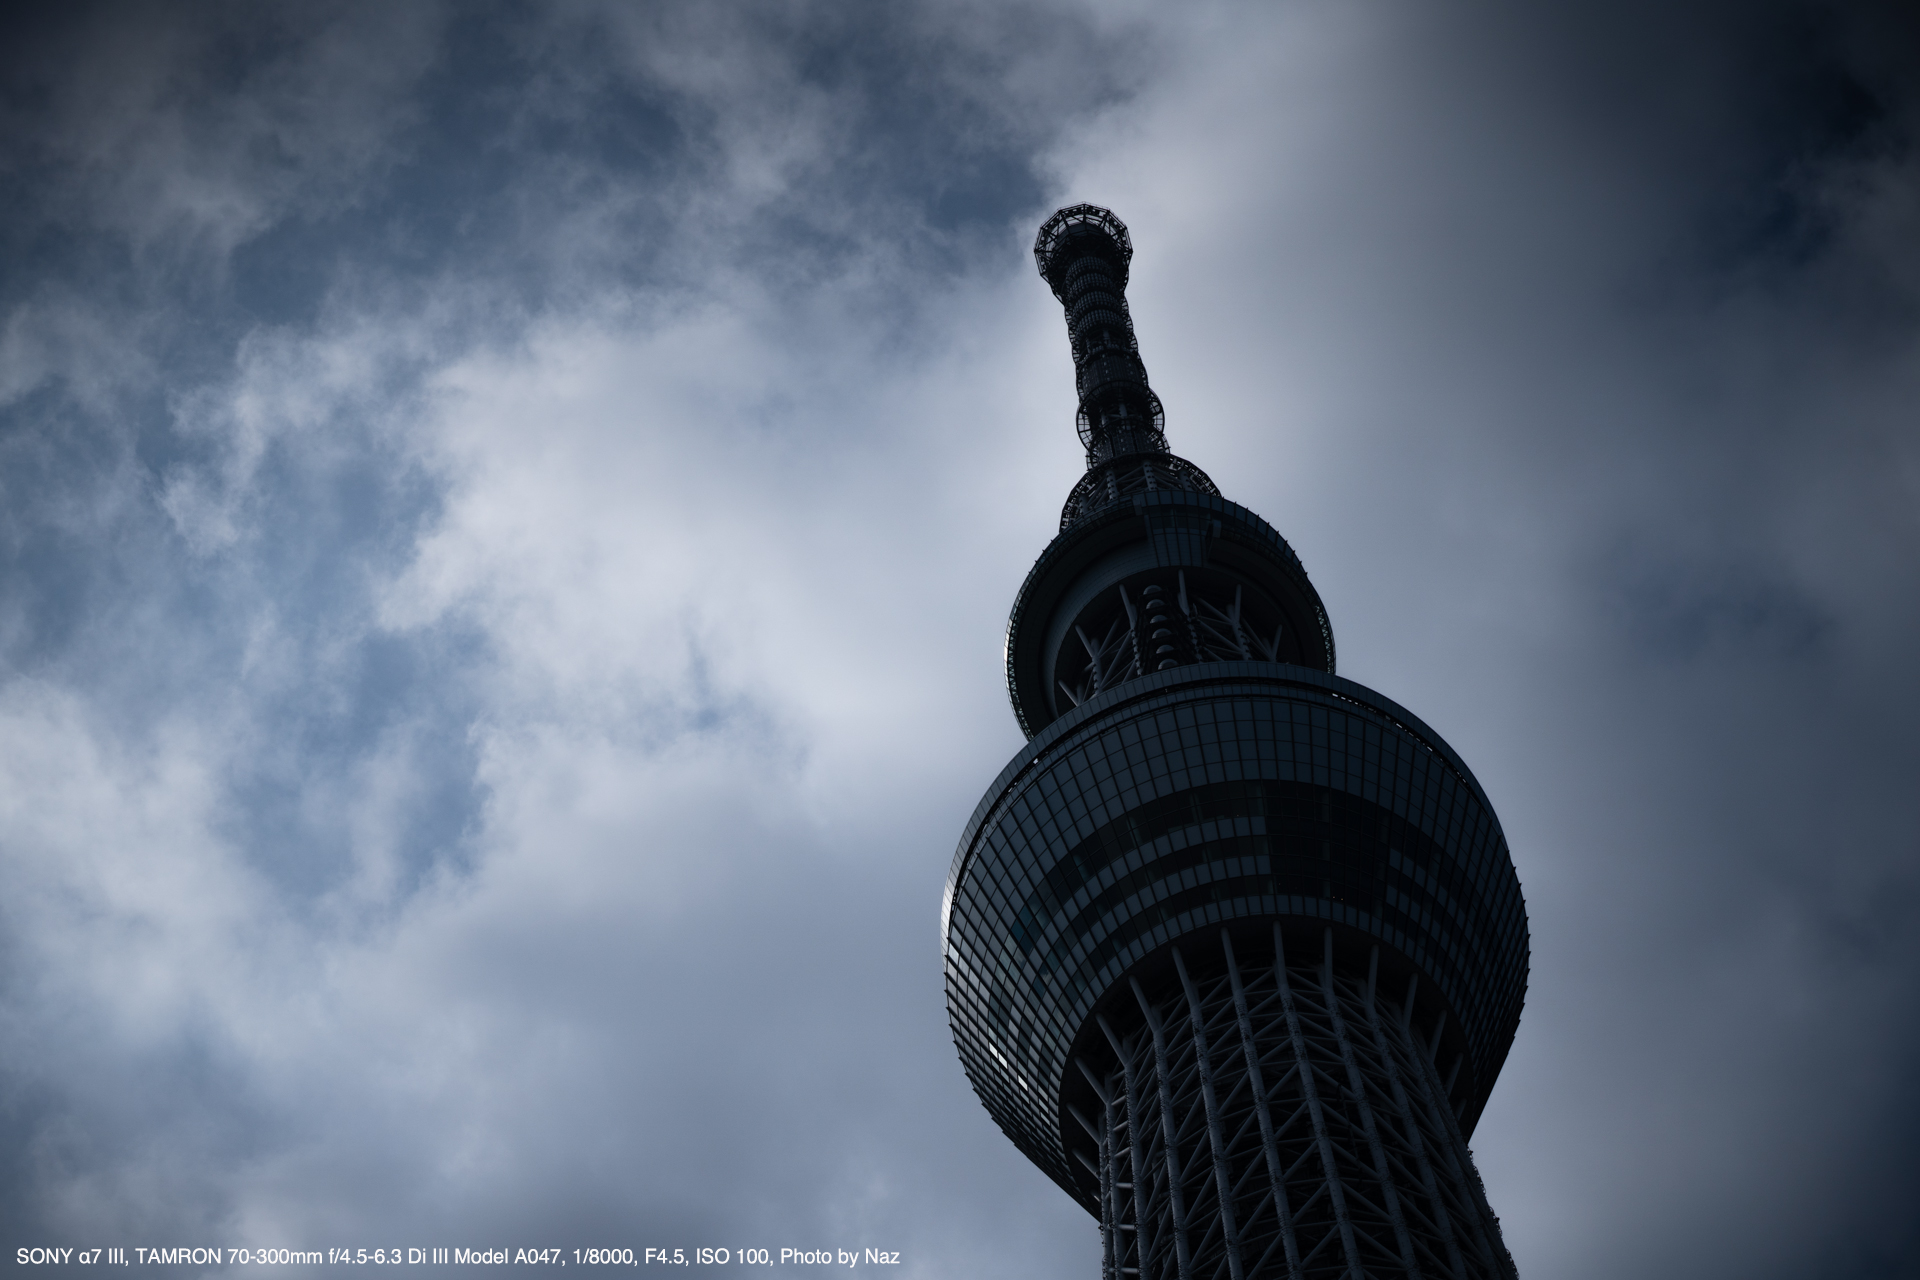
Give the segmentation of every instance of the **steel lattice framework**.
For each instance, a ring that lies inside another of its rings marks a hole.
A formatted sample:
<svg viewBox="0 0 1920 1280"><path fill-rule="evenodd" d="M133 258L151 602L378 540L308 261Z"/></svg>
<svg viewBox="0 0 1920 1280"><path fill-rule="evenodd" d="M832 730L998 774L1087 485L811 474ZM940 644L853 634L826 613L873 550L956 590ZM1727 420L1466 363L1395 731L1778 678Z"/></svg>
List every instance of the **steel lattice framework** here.
<svg viewBox="0 0 1920 1280"><path fill-rule="evenodd" d="M1028 743L983 796L957 848L941 913L949 1015L961 1061L987 1109L1020 1150L1101 1221L1106 1280L1232 1280L1397 1277L1514 1280L1515 1272L1466 1145L1511 1046L1525 996L1529 945L1521 887L1492 805L1464 762L1429 726L1379 693L1335 675L1332 625L1299 559L1281 535L1166 447L1163 406L1148 384L1124 295L1133 244L1111 211L1080 204L1060 211L1041 228L1034 257L1067 315L1088 467L1015 601L1005 646L1009 692Z"/></svg>
<svg viewBox="0 0 1920 1280"><path fill-rule="evenodd" d="M1090 467L1133 453L1167 453L1162 404L1149 386L1125 298L1132 248L1125 226L1110 211L1084 203L1060 210L1040 229L1033 252L1041 273L1066 309L1079 395L1078 427Z"/></svg>
<svg viewBox="0 0 1920 1280"><path fill-rule="evenodd" d="M1412 1032L1417 975L1396 1004L1377 991L1379 948L1372 948L1365 979L1335 966L1332 929L1322 930L1323 959L1308 966L1288 966L1281 925L1275 922L1271 952L1244 969L1228 932L1169 948L1177 981L1151 994L1136 975L1128 980L1140 1016L1122 1021L1096 1016L1112 1057L1100 1066L1074 1062L1101 1101L1092 1118L1070 1103L1069 1112L1096 1145L1096 1155L1078 1157L1098 1180L1105 1276L1242 1280L1250 1276L1508 1278L1514 1274L1452 1110L1431 1057L1439 1042L1423 1043Z"/></svg>

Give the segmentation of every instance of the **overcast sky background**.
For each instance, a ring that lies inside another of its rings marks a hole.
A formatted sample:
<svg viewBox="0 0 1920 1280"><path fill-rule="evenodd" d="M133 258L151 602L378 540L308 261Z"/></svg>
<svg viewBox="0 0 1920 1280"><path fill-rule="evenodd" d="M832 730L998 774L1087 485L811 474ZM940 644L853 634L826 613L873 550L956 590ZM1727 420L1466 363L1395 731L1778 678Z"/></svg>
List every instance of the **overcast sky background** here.
<svg viewBox="0 0 1920 1280"><path fill-rule="evenodd" d="M873 1247L900 1251L910 1277L1094 1277L1097 1229L995 1130L963 1078L946 1029L936 937L939 890L964 819L1020 741L1001 683L1004 617L1081 467L1065 324L1029 255L1038 222L1068 201L1109 204L1134 232L1133 315L1174 446L1291 539L1332 613L1342 672L1414 709L1469 760L1501 814L1529 902L1534 969L1517 1043L1472 1144L1523 1277L1920 1277L1920 293L1920 25L1906 6L1739 3L791 3L49 5L5 19L0 83L0 1245Z"/></svg>

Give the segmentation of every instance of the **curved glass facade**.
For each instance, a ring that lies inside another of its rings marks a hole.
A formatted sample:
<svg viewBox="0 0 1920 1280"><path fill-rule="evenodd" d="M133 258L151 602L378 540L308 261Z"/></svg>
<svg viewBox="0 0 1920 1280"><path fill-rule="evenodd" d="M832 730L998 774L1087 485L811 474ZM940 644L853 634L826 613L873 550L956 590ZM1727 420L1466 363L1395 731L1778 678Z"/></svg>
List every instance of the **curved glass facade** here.
<svg viewBox="0 0 1920 1280"><path fill-rule="evenodd" d="M969 1078L1004 1131L1063 1187L1097 1213L1094 1187L1068 1156L1065 1107L1075 1043L1087 1040L1094 1016L1128 975L1183 937L1274 921L1334 926L1343 939L1372 939L1402 969L1425 977L1428 995L1415 998L1419 1033L1431 1041L1461 1125L1469 1132L1512 1041L1525 991L1529 942L1519 885L1494 811L1462 761L1430 730L1394 703L1349 680L1282 663L1234 662L1182 667L1129 681L1059 718L1012 761L979 805L957 850L942 912L950 1020Z"/></svg>

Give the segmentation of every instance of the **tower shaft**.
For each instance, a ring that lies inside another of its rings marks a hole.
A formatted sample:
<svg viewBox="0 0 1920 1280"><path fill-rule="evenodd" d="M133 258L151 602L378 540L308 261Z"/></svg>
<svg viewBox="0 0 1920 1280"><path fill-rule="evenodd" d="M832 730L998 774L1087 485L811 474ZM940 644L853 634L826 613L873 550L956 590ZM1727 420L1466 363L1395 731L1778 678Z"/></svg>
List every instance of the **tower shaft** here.
<svg viewBox="0 0 1920 1280"><path fill-rule="evenodd" d="M1125 226L1108 211L1088 204L1062 209L1044 225L1036 241L1035 256L1043 276L1066 310L1079 399L1078 422L1090 467L1130 454L1167 452L1162 406L1148 384L1125 296L1132 250Z"/></svg>
<svg viewBox="0 0 1920 1280"><path fill-rule="evenodd" d="M1230 928L1171 946L1175 971L1155 989L1132 982L1138 1016L1101 1020L1112 1055L1104 1070L1075 1061L1098 1101L1090 1114L1071 1102L1069 1111L1095 1147L1075 1156L1098 1179L1105 1275L1261 1277L1425 1276L1501 1280L1513 1273L1438 1073L1414 1029L1412 992L1391 998L1363 976L1333 963L1331 930L1322 929L1323 958L1290 957L1277 922L1270 945L1236 953ZM1369 950L1370 972L1377 975L1378 947Z"/></svg>

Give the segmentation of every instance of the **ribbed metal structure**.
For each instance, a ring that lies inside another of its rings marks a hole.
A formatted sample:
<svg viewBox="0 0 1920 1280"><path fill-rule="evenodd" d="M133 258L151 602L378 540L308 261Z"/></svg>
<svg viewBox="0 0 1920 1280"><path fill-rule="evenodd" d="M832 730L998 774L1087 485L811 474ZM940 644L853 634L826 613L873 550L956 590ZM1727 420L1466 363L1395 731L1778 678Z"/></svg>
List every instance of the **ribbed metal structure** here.
<svg viewBox="0 0 1920 1280"><path fill-rule="evenodd" d="M1068 1108L1097 1150L1075 1155L1099 1181L1105 1276L1231 1278L1274 1275L1326 1277L1425 1275L1495 1280L1512 1270L1429 1050L1412 1032L1417 976L1396 1001L1377 990L1379 948L1369 950L1367 977L1343 973L1334 961L1332 929L1320 930L1325 954L1313 963L1289 962L1278 922L1270 946L1237 955L1230 930L1169 948L1175 978L1150 992L1136 975L1128 981L1139 1015L1096 1018L1113 1055L1106 1069L1074 1062L1100 1101L1090 1118L1077 1104Z"/></svg>
<svg viewBox="0 0 1920 1280"><path fill-rule="evenodd" d="M1163 416L1136 351L1124 296L1132 243L1111 212L1082 204L1056 214L1039 233L1035 259L1068 313L1089 467L1017 598L1008 630L1007 675L1015 712L1030 740L981 799L954 857L941 916L950 1020L963 1065L989 1112L1027 1156L1100 1220L1108 1278L1513 1277L1513 1270L1466 1145L1515 1035L1525 991L1529 940L1518 880L1492 805L1460 757L1404 707L1335 674L1332 627L1299 559L1276 531L1166 449Z"/></svg>
<svg viewBox="0 0 1920 1280"><path fill-rule="evenodd" d="M1084 203L1060 210L1042 226L1033 251L1041 273L1066 309L1079 397L1078 425L1090 468L1122 456L1137 453L1165 453L1164 417L1158 397L1152 392L1138 350L1125 295L1132 249L1125 226L1110 211Z"/></svg>

